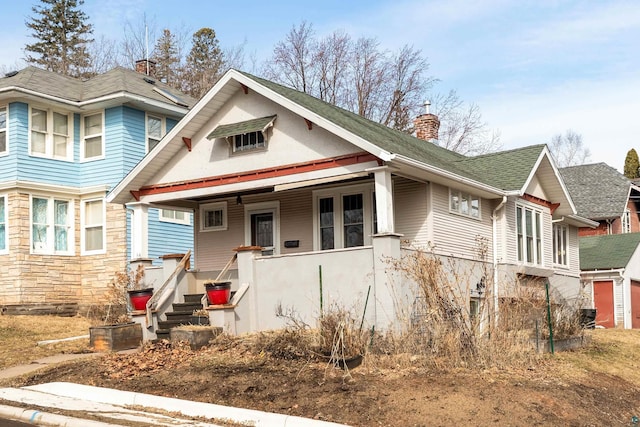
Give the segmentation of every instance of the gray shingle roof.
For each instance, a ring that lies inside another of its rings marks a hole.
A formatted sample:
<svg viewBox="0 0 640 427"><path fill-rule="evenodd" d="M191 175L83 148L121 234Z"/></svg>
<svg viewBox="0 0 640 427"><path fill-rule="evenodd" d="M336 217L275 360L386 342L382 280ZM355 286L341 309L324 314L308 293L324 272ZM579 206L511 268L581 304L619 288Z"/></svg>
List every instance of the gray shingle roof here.
<svg viewBox="0 0 640 427"><path fill-rule="evenodd" d="M17 87L75 102L87 101L114 94L123 92L170 104L174 103L156 91L154 87L160 88L183 100L189 107L194 105L196 100L156 80L151 84L145 81L145 75L121 67L117 67L103 74L98 75L85 81L65 76L30 66L18 72L15 76L0 78L0 89L11 87Z"/></svg>
<svg viewBox="0 0 640 427"><path fill-rule="evenodd" d="M617 218L622 215L626 207L631 183L626 177L613 168L604 163L595 163L597 164L584 165L562 168L560 172L580 216L595 220Z"/></svg>
<svg viewBox="0 0 640 427"><path fill-rule="evenodd" d="M605 235L599 236L581 237L579 240L580 265L580 270L601 270L623 268L627 266L633 254L640 243L640 233L627 233L629 234Z"/></svg>
<svg viewBox="0 0 640 427"><path fill-rule="evenodd" d="M241 71L242 74L275 92L383 149L391 153L399 154L458 175L505 190L520 190L529 176L544 146L538 145L473 157L468 157L393 129L321 100L307 94L249 74Z"/></svg>

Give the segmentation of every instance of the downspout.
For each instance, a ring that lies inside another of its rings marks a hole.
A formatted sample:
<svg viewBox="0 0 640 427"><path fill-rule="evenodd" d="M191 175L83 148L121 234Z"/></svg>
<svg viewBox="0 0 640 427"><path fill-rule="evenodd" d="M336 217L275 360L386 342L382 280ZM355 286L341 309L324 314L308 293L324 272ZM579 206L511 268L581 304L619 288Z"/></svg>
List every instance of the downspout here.
<svg viewBox="0 0 640 427"><path fill-rule="evenodd" d="M492 241L493 263L493 276L494 318L494 322L497 322L498 312L498 278L497 267L498 263L497 226L497 212L506 204L507 200L507 196L505 195L500 203L494 209L491 216L492 222Z"/></svg>

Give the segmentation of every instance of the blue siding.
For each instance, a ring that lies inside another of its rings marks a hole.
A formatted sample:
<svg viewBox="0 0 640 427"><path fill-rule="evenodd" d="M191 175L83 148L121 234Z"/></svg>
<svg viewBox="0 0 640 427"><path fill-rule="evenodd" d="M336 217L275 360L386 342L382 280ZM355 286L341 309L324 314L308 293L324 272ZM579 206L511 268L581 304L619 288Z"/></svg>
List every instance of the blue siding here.
<svg viewBox="0 0 640 427"><path fill-rule="evenodd" d="M166 121L166 132L168 133L178 122L179 121L172 118L168 118L167 116Z"/></svg>
<svg viewBox="0 0 640 427"><path fill-rule="evenodd" d="M12 103L8 105L8 121L7 125L8 139L8 154L0 157L0 181L13 181L17 180L18 174L17 161L20 145L26 144L26 132L27 110L28 112L27 104L21 103Z"/></svg>
<svg viewBox="0 0 640 427"><path fill-rule="evenodd" d="M193 226L169 223L159 221L159 209L149 209L148 235L149 247L149 257L153 260L154 264L159 264L162 262L157 258L163 255L174 253L185 253L189 250L193 250ZM193 221L193 213L191 217Z"/></svg>

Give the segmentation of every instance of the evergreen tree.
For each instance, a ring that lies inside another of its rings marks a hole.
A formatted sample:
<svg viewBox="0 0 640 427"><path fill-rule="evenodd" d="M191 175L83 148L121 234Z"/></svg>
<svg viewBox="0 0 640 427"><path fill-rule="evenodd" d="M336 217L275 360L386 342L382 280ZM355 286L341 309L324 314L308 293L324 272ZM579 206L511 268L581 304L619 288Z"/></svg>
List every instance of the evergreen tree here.
<svg viewBox="0 0 640 427"><path fill-rule="evenodd" d="M224 63L223 55L221 50L214 30L210 28L202 28L193 34L192 47L186 61L185 71L183 75L183 91L197 98L201 97L207 91L211 88L223 73Z"/></svg>
<svg viewBox="0 0 640 427"><path fill-rule="evenodd" d="M86 77L92 61L87 46L94 41L89 35L93 33L92 25L87 22L88 16L77 7L84 5L84 0L40 0L42 5L32 7L33 16L26 22L26 26L32 31L31 36L38 41L25 46L26 55L25 60L29 63L40 66L47 70L75 77Z"/></svg>
<svg viewBox="0 0 640 427"><path fill-rule="evenodd" d="M178 56L178 50L175 35L168 29L164 29L154 48L153 59L156 63L156 72L155 77L161 81L173 87L178 87L178 73L177 71L180 60Z"/></svg>
<svg viewBox="0 0 640 427"><path fill-rule="evenodd" d="M635 149L631 148L628 152L625 159L624 170L624 174L627 178L631 179L635 179L640 177L639 169L640 167L640 163L638 155Z"/></svg>

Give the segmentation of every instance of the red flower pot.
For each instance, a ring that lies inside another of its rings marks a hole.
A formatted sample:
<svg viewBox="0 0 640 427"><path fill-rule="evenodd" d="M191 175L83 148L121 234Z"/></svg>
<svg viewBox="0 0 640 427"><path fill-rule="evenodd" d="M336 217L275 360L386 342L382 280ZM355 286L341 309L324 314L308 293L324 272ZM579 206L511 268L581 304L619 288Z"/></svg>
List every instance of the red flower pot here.
<svg viewBox="0 0 640 427"><path fill-rule="evenodd" d="M131 304L134 310L146 310L146 304L151 298L153 294L153 288L147 288L140 290L132 290L128 291L129 296Z"/></svg>
<svg viewBox="0 0 640 427"><path fill-rule="evenodd" d="M218 282L214 283L206 283L205 287L210 305L223 305L228 303L230 295L231 282Z"/></svg>

